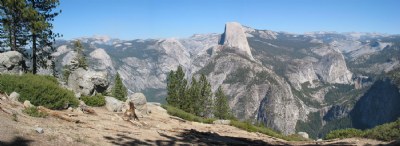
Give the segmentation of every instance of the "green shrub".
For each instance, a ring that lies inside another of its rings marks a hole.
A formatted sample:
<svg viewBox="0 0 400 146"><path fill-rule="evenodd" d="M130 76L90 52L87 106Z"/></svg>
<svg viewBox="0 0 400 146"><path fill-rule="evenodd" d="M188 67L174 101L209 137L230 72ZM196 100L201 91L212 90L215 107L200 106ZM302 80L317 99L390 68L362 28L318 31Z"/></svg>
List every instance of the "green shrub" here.
<svg viewBox="0 0 400 146"><path fill-rule="evenodd" d="M62 109L68 105L74 107L78 105L78 101L75 97L73 92L63 88L59 86L58 82L54 77L29 74L19 75L12 75L2 74L0 77L0 90L5 92L10 93L14 91L19 93L22 96L18 99L21 101L29 100L32 104L36 105L40 105L52 109Z"/></svg>
<svg viewBox="0 0 400 146"><path fill-rule="evenodd" d="M390 141L400 139L400 119L397 120L397 121L389 123L374 127L375 128L364 130L364 131L356 129L344 129L331 131L326 137L326 139L342 138L361 137L386 141Z"/></svg>
<svg viewBox="0 0 400 146"><path fill-rule="evenodd" d="M166 105L162 105L163 108L167 110L167 113L173 116L176 116L189 121L201 122L202 123L207 123L211 124L216 119L211 119L199 117L193 114L188 113L182 110L172 106Z"/></svg>
<svg viewBox="0 0 400 146"><path fill-rule="evenodd" d="M48 115L47 113L39 112L37 108L38 107L30 107L25 109L22 111L30 116L35 117L39 117L43 118L47 116Z"/></svg>
<svg viewBox="0 0 400 146"><path fill-rule="evenodd" d="M384 124L373 128L368 130L365 130L365 135L364 133L363 137L368 138L380 140L386 141L390 141L400 139L400 119L394 122Z"/></svg>
<svg viewBox="0 0 400 146"><path fill-rule="evenodd" d="M290 141L304 141L308 139L302 138L304 137L294 135L286 136L283 135L269 128L262 126L256 126L252 124L248 121L244 121L232 120L231 121L230 125L246 131L251 132L257 132L261 133L274 137L279 138Z"/></svg>
<svg viewBox="0 0 400 146"><path fill-rule="evenodd" d="M326 135L326 139L330 139L343 138L358 137L362 137L363 135L363 131L361 130L356 129L352 128L346 128L348 129L344 129L336 130L332 131Z"/></svg>
<svg viewBox="0 0 400 146"><path fill-rule="evenodd" d="M97 94L94 96L85 96L81 97L81 100L85 102L86 105L97 107L104 106L106 104L105 97L101 94Z"/></svg>

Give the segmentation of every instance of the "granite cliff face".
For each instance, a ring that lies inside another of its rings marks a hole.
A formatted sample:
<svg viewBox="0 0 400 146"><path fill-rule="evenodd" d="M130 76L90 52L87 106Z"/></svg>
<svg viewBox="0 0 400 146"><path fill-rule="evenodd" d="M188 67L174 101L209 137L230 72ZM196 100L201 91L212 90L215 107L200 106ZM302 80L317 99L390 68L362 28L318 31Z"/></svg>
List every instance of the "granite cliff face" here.
<svg viewBox="0 0 400 146"><path fill-rule="evenodd" d="M220 44L226 46L226 49L232 49L238 53L242 54L249 58L250 60L254 60L253 56L252 56L250 47L247 41L247 38L245 33L244 32L242 25L236 22L227 22L225 26L225 30L221 37Z"/></svg>
<svg viewBox="0 0 400 146"><path fill-rule="evenodd" d="M175 70L179 65L183 66L189 80L193 75L206 74L211 83L213 92L221 85L229 98L229 104L234 115L243 120L247 119L264 123L268 126L287 134L303 131L307 132L314 138L323 135L323 130L336 128L334 122L351 117L356 113L366 121L374 119L361 111L370 103L377 102L383 105L387 102L398 104L395 98L398 94L382 95L393 100L376 101L375 94L379 96L378 91L371 91L376 77L383 72L388 72L400 66L399 61L400 51L399 47L400 37L396 36L364 34L320 32L301 34L295 34L265 30L259 30L244 26L235 22L226 23L224 34L198 34L188 38L180 39L171 38L165 39L125 40L97 38L80 38L85 46L89 64L89 68L93 70L107 72L110 82L118 71L124 83L131 92L141 92L145 94L149 101L165 102L167 73L171 70ZM69 64L68 60L76 56L70 41L59 41L57 51L53 55L57 60L57 69L61 72L63 66ZM387 115L385 122L399 115L381 111ZM376 120L369 127L383 122ZM313 129L309 127L319 127Z"/></svg>

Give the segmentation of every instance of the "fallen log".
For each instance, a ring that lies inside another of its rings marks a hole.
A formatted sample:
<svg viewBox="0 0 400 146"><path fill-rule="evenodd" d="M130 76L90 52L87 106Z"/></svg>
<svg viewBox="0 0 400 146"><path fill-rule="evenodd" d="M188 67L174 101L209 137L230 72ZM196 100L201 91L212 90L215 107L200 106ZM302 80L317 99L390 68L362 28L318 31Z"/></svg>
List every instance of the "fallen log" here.
<svg viewBox="0 0 400 146"><path fill-rule="evenodd" d="M13 113L5 109L3 109L0 105L0 110L4 112L5 113L9 114L10 115L14 114Z"/></svg>
<svg viewBox="0 0 400 146"><path fill-rule="evenodd" d="M48 109L42 106L39 106L38 109L41 113L42 112L49 114L49 115L60 119L63 120L70 122L77 123L84 123L79 120L73 119L66 116L63 116L63 114L59 112Z"/></svg>
<svg viewBox="0 0 400 146"><path fill-rule="evenodd" d="M170 116L171 119L173 119L177 120L181 122L186 122L186 120L182 119L182 118Z"/></svg>
<svg viewBox="0 0 400 146"><path fill-rule="evenodd" d="M98 114L92 109L86 106L80 106L80 107L85 114L89 114L96 115Z"/></svg>

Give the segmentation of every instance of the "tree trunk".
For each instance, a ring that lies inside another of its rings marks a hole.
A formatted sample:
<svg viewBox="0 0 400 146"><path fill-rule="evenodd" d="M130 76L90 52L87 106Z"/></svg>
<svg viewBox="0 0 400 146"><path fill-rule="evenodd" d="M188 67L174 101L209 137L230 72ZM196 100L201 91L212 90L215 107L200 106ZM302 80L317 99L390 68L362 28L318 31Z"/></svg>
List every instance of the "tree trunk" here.
<svg viewBox="0 0 400 146"><path fill-rule="evenodd" d="M36 40L37 36L34 34L32 34L32 73L35 74L37 73L37 53L36 55L37 51L36 44Z"/></svg>

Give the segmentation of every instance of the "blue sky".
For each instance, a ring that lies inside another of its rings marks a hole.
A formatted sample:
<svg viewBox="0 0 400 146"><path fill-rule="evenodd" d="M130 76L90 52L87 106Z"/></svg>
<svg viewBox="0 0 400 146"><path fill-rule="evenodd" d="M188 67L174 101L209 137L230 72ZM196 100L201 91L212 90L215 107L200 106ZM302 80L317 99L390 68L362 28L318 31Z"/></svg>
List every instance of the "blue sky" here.
<svg viewBox="0 0 400 146"><path fill-rule="evenodd" d="M400 0L157 0L60 0L62 13L55 19L54 23L56 32L63 34L63 39L69 39L86 36L101 35L106 35L111 37L129 40L130 39L163 38L171 37L182 38L201 33L223 33L225 22L235 21L252 28L299 33L314 31L361 32L376 32L394 34L400 34Z"/></svg>

